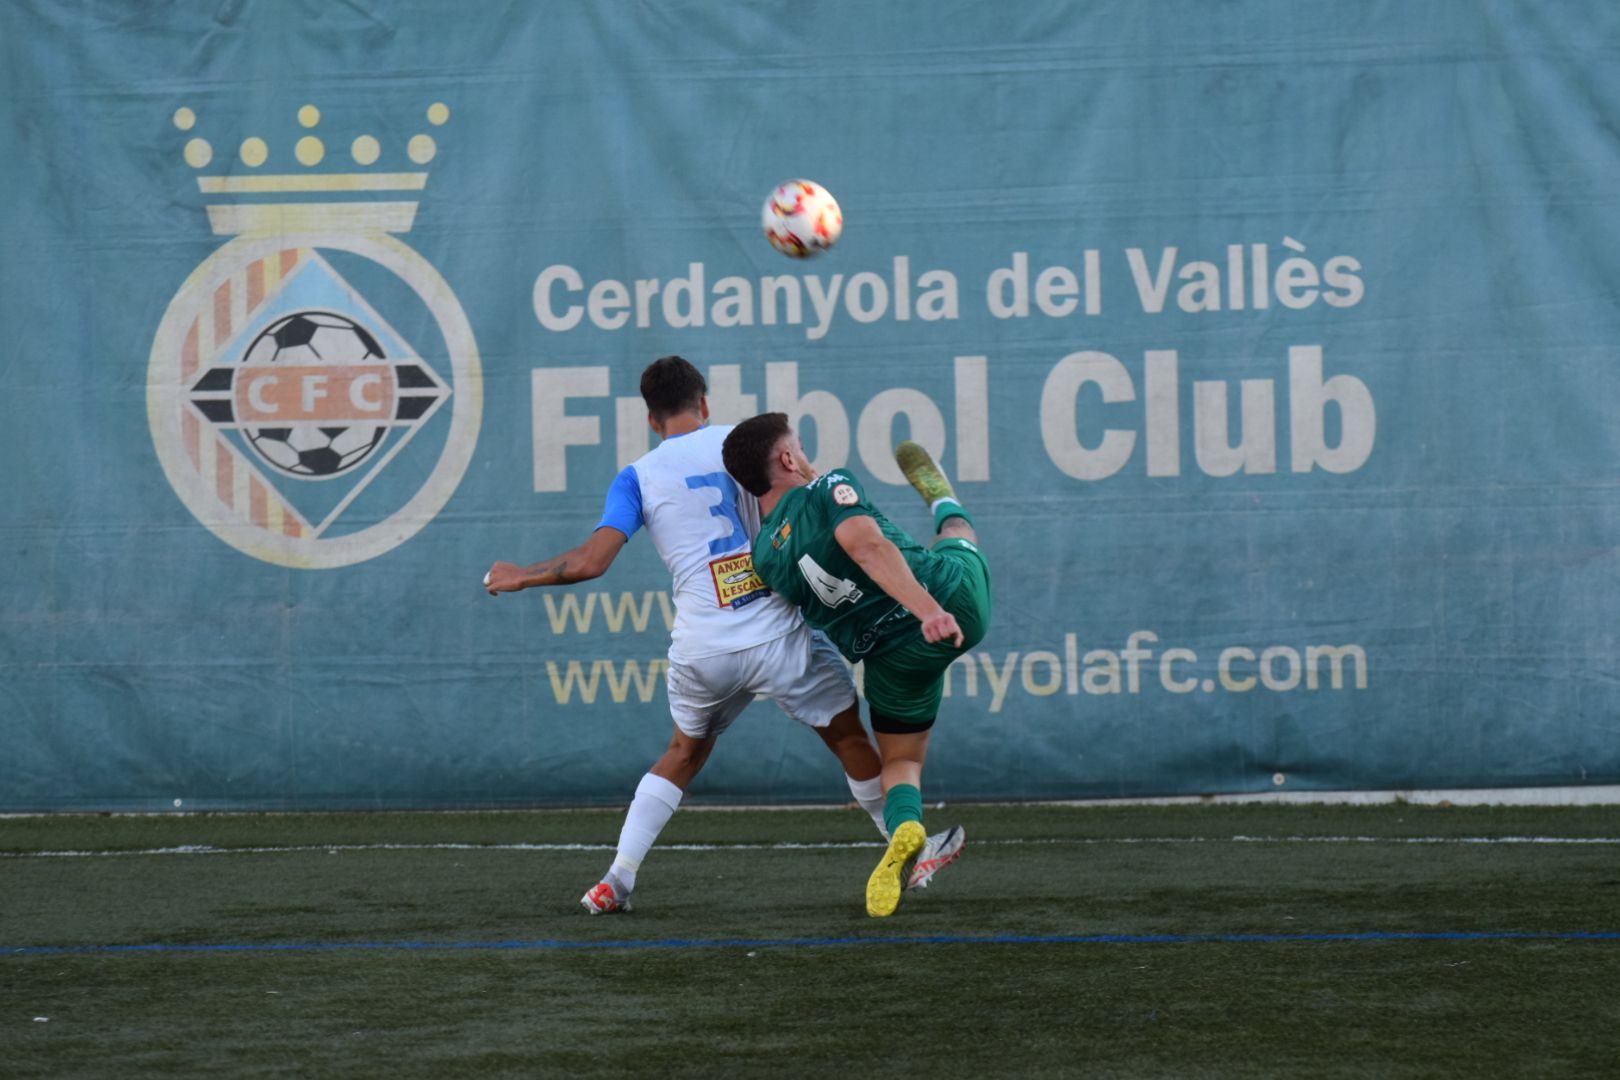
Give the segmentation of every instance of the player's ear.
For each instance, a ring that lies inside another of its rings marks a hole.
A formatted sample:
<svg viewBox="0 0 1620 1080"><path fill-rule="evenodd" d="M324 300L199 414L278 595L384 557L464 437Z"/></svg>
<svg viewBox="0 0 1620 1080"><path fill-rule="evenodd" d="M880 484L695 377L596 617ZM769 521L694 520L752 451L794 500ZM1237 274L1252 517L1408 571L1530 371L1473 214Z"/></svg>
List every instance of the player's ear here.
<svg viewBox="0 0 1620 1080"><path fill-rule="evenodd" d="M711 415L708 401L706 395L700 397L700 418L703 422L707 422Z"/></svg>
<svg viewBox="0 0 1620 1080"><path fill-rule="evenodd" d="M653 412L649 411L647 418L648 426L653 432L662 436L662 431L658 420L656 416Z"/></svg>

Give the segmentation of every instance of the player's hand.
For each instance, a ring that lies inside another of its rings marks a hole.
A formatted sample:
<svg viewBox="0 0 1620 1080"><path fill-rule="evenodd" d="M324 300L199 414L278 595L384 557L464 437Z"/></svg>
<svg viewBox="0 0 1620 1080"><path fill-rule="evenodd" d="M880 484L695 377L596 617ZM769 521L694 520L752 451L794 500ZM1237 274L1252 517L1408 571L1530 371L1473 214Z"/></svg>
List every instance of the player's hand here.
<svg viewBox="0 0 1620 1080"><path fill-rule="evenodd" d="M953 615L942 608L921 621L922 630L925 641L932 643L948 640L957 648L961 648L964 641L964 635Z"/></svg>
<svg viewBox="0 0 1620 1080"><path fill-rule="evenodd" d="M499 561L494 563L483 579L483 584L491 596L504 592L519 591L522 587L522 569L515 564Z"/></svg>

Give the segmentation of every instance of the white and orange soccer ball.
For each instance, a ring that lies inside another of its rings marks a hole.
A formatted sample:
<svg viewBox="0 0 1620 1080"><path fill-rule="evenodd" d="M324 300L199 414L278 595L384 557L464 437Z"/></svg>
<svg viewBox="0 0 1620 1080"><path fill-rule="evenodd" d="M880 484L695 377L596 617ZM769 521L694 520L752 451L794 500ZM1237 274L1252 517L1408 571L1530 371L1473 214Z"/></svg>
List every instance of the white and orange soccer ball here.
<svg viewBox="0 0 1620 1080"><path fill-rule="evenodd" d="M843 217L838 202L825 187L807 180L797 179L782 183L772 191L765 201L762 214L763 229L768 241L780 252L793 258L803 258L819 254L837 242L843 228Z"/></svg>

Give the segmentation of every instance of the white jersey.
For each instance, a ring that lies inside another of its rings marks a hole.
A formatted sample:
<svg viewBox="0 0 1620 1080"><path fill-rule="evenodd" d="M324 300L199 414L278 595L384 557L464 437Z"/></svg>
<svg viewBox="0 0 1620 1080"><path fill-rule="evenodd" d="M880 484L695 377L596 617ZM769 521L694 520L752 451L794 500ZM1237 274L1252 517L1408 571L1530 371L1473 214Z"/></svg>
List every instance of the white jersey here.
<svg viewBox="0 0 1620 1080"><path fill-rule="evenodd" d="M611 487L599 527L613 527L629 537L643 524L672 577L672 595L677 610L669 653L671 661L688 661L744 649L779 638L795 630L803 621L797 607L767 588L752 570L751 547L760 522L757 500L739 488L723 467L721 447L730 426L711 426L666 440L620 472Z"/></svg>

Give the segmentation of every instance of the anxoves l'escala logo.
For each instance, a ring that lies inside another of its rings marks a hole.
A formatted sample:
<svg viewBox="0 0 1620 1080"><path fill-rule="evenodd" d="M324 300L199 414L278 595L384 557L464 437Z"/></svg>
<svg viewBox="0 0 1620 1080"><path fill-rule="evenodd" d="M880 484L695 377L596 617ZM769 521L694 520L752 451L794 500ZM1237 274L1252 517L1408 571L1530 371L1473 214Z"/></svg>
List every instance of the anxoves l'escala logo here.
<svg viewBox="0 0 1620 1080"><path fill-rule="evenodd" d="M396 236L410 231L418 204L407 195L425 189L428 172L374 169L384 152L375 136L359 135L349 149L355 168L319 171L327 148L311 133L298 140L292 152L304 172L259 173L271 155L264 139L243 140L236 165L198 176L213 234L231 238L189 276L163 315L150 355L147 399L150 428L165 476L193 515L217 537L246 554L274 564L309 569L342 567L373 558L403 543L433 519L455 490L472 456L481 422L482 379L479 355L468 320L443 276ZM183 148L186 163L200 172L215 161L212 145L193 136ZM438 152L432 135L416 134L404 153L419 168ZM306 104L297 114L300 126L313 130L321 120L319 109ZM172 120L183 133L197 127L196 113L181 107ZM425 116L434 127L449 121L448 107L434 103Z"/></svg>

